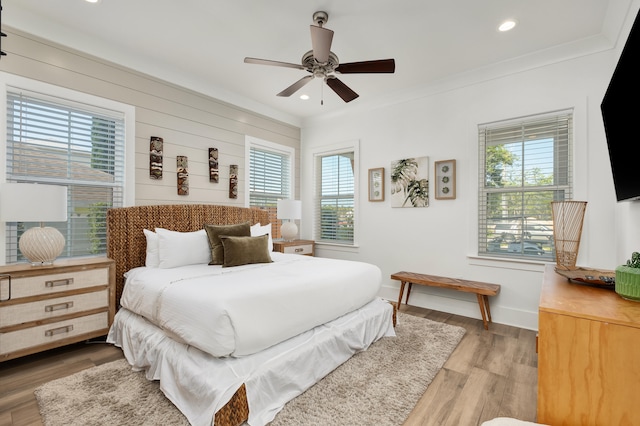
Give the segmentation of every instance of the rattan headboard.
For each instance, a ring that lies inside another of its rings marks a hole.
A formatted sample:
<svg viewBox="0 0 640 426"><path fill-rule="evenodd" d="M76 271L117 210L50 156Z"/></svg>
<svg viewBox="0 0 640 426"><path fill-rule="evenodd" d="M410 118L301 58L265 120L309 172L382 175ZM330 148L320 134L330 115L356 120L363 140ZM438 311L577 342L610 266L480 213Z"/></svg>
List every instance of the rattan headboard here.
<svg viewBox="0 0 640 426"><path fill-rule="evenodd" d="M157 205L126 207L109 209L107 213L107 256L116 262L116 303L119 304L120 299L124 285L124 273L135 267L144 266L146 257L146 239L142 229L153 230L157 227L182 232L194 231L203 229L204 224L233 224L248 221L252 224L259 223L265 225L269 223L268 211L255 208L246 208L231 206L195 204L185 204L181 205Z"/></svg>

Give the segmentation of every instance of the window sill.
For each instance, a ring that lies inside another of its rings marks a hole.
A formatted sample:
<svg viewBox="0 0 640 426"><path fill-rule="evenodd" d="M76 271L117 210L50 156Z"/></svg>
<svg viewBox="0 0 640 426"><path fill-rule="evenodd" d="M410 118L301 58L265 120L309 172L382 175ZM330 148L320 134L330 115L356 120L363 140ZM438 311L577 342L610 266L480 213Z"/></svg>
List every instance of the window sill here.
<svg viewBox="0 0 640 426"><path fill-rule="evenodd" d="M315 244L316 249L319 249L340 252L347 252L351 253L359 251L359 245L355 244L351 245L342 244L316 241Z"/></svg>
<svg viewBox="0 0 640 426"><path fill-rule="evenodd" d="M547 261L527 259L513 259L498 257L492 257L473 255L468 255L469 263L470 265L501 268L537 272L543 272L546 265L550 263L556 263L553 261Z"/></svg>

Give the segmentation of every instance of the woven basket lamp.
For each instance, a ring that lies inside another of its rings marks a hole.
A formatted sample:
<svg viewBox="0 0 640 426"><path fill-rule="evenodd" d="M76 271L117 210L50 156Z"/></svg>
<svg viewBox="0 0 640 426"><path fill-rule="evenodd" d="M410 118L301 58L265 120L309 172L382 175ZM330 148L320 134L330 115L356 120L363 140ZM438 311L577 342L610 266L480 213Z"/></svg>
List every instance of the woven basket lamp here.
<svg viewBox="0 0 640 426"><path fill-rule="evenodd" d="M40 226L30 228L21 235L19 242L19 247L24 257L28 259L33 266L50 265L63 251L65 244L65 238L56 228L44 226L44 222L65 222L67 218L67 186L24 183L5 183L0 186L0 219L4 222L40 222Z"/></svg>
<svg viewBox="0 0 640 426"><path fill-rule="evenodd" d="M579 248L584 218L587 202L581 201L561 201L559 202L551 202L553 218L553 232L556 255L556 260L557 268L561 270L573 270L577 269L576 264Z"/></svg>

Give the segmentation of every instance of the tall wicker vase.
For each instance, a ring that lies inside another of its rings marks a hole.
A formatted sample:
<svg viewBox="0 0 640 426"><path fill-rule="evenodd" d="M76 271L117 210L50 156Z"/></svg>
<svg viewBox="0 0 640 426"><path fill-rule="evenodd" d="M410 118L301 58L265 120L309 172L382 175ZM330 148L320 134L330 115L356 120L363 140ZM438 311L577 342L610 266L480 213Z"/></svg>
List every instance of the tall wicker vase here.
<svg viewBox="0 0 640 426"><path fill-rule="evenodd" d="M583 201L563 201L559 202L551 202L553 218L553 232L556 255L556 268L562 270L573 270L577 269L576 264L582 231L583 221L587 203Z"/></svg>

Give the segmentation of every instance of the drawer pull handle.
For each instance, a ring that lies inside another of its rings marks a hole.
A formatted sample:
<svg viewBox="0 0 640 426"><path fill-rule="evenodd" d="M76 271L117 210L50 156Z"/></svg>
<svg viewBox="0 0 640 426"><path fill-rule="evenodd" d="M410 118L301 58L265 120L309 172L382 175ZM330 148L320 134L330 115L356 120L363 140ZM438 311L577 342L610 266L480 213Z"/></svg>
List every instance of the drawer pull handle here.
<svg viewBox="0 0 640 426"><path fill-rule="evenodd" d="M50 337L58 334L67 333L73 331L73 325L66 325L68 326L60 327L58 328L45 331L45 335L46 337Z"/></svg>
<svg viewBox="0 0 640 426"><path fill-rule="evenodd" d="M45 285L49 288L54 287L68 285L72 285L74 280L72 279L74 278L66 278L68 279L52 280L46 281Z"/></svg>
<svg viewBox="0 0 640 426"><path fill-rule="evenodd" d="M10 300L11 300L11 276L7 274L0 274L0 302L4 302ZM2 283L4 280L8 280L8 291L6 299L1 297L2 291Z"/></svg>
<svg viewBox="0 0 640 426"><path fill-rule="evenodd" d="M304 250L304 248L296 248L295 251L296 253L301 252L305 251Z"/></svg>
<svg viewBox="0 0 640 426"><path fill-rule="evenodd" d="M45 306L45 312L51 312L59 310L68 309L72 308L74 304L73 302L66 302L57 304L51 305L49 305Z"/></svg>

